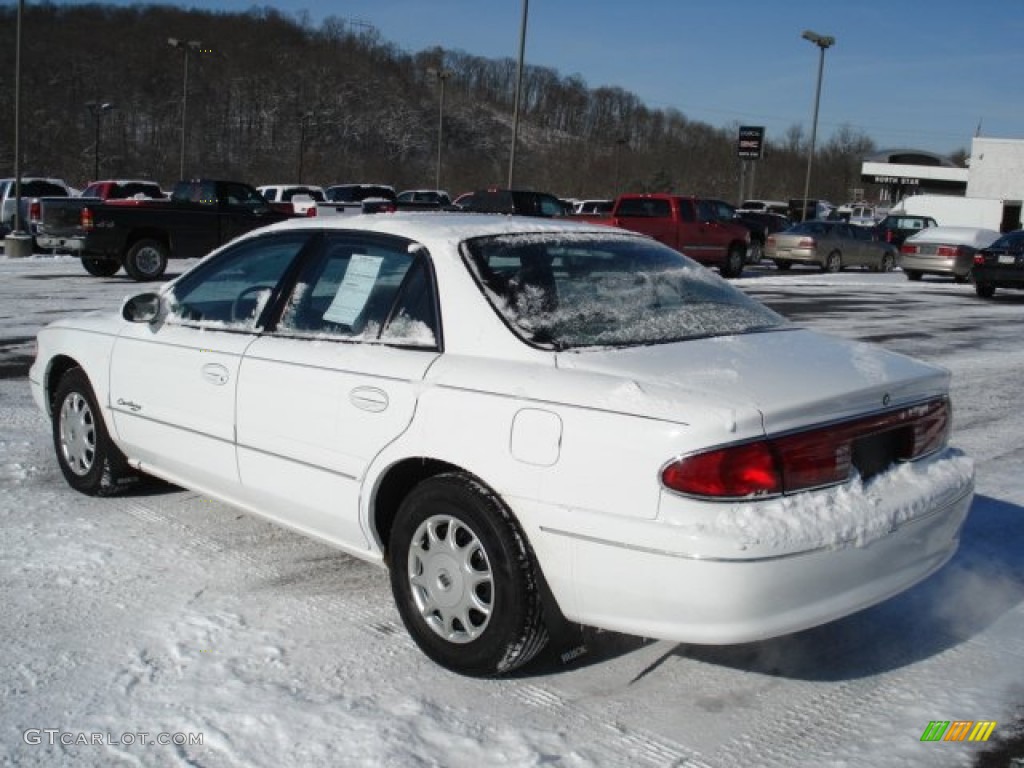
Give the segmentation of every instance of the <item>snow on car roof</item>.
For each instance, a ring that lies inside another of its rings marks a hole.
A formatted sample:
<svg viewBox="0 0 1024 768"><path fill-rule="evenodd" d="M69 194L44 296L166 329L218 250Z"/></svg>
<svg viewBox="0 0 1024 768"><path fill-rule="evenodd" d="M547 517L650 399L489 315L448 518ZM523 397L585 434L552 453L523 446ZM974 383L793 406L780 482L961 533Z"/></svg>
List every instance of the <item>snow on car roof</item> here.
<svg viewBox="0 0 1024 768"><path fill-rule="evenodd" d="M271 228L278 230L309 229L370 231L399 236L419 241L442 241L455 244L474 237L510 234L532 234L552 232L579 233L595 233L618 237L644 237L624 230L569 220L511 216L499 214L433 212L400 212L394 213L359 214L349 216L297 218L285 220L260 231L266 231Z"/></svg>
<svg viewBox="0 0 1024 768"><path fill-rule="evenodd" d="M985 228L957 226L937 226L923 229L910 236L905 242L922 243L922 242L933 243L967 245L978 247L984 247L995 241L1001 235L998 231Z"/></svg>

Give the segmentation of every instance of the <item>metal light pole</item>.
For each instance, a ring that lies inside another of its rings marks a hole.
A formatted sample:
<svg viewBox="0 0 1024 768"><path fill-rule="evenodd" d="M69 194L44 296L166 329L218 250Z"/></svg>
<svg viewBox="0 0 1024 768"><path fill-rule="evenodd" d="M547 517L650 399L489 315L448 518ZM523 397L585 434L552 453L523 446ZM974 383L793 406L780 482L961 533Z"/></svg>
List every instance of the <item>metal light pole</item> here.
<svg viewBox="0 0 1024 768"><path fill-rule="evenodd" d="M21 55L22 21L24 6L24 0L19 0L17 11L16 30L15 64L14 143L15 205L14 227L12 234L24 235L24 225L21 212L21 178L20 115ZM10 250L5 244L5 252L9 254Z"/></svg>
<svg viewBox="0 0 1024 768"><path fill-rule="evenodd" d="M93 181L97 181L100 177L100 125L102 115L114 109L114 104L110 102L100 102L90 101L85 104L94 118L95 125L94 144L94 166Z"/></svg>
<svg viewBox="0 0 1024 768"><path fill-rule="evenodd" d="M520 102L522 87L528 13L528 0L523 0L517 75L517 82L515 94L513 122L513 132L510 156L508 178L508 187L513 188L516 148L518 139Z"/></svg>
<svg viewBox="0 0 1024 768"><path fill-rule="evenodd" d="M443 68L434 68L432 67L427 70L428 74L436 79L439 83L440 88L437 148L435 189L440 190L441 186L442 154L444 115L445 87L445 81L455 73L452 70Z"/></svg>
<svg viewBox="0 0 1024 768"><path fill-rule="evenodd" d="M181 120L181 142L179 179L185 179L186 140L187 130L187 122L188 64L190 50L198 52L202 49L202 42L193 40L189 41L180 40L172 37L166 40L171 47L181 49L183 54L183 86Z"/></svg>
<svg viewBox="0 0 1024 768"><path fill-rule="evenodd" d="M298 162L297 183L301 184L303 182L304 162L304 157L306 141L306 135L309 125L309 121L313 116L313 112L307 112L300 115L300 133Z"/></svg>
<svg viewBox="0 0 1024 768"><path fill-rule="evenodd" d="M820 53L812 124L812 128L804 191L801 221L805 221L807 217L808 200L812 165L815 149L818 118L825 50L835 44L835 38L831 36L823 36L806 29L801 36L819 47Z"/></svg>

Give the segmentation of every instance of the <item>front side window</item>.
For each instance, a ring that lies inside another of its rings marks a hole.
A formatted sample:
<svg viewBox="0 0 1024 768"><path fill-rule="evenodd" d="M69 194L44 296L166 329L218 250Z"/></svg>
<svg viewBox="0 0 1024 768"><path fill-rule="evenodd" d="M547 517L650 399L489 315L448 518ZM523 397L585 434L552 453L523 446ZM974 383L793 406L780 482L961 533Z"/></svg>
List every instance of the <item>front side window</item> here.
<svg viewBox="0 0 1024 768"><path fill-rule="evenodd" d="M201 264L172 285L170 292L170 308L168 322L205 328L252 332L259 329L263 311L291 265L313 235L310 231L260 237L244 241Z"/></svg>
<svg viewBox="0 0 1024 768"><path fill-rule="evenodd" d="M556 350L588 347L625 346L665 343L692 338L735 334L779 328L787 322L779 315L734 289L718 276L674 250L647 238L626 235L578 233L546 233L496 236L473 239L464 244L464 260L488 300L510 328L528 344Z"/></svg>
<svg viewBox="0 0 1024 768"><path fill-rule="evenodd" d="M407 346L436 348L438 344L436 303L427 258L423 249L404 240L347 234L328 235L322 254L304 270L277 326L278 333L348 341L381 342Z"/></svg>

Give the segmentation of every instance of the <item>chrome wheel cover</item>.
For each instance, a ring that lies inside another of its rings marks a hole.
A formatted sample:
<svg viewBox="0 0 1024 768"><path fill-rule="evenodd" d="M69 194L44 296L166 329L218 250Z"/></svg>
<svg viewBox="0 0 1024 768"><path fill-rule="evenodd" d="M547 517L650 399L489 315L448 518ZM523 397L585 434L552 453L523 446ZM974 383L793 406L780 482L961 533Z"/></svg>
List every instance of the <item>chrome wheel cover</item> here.
<svg viewBox="0 0 1024 768"><path fill-rule="evenodd" d="M153 275L159 272L162 263L161 252L155 247L149 246L141 249L136 253L135 260L137 268L140 272L146 275Z"/></svg>
<svg viewBox="0 0 1024 768"><path fill-rule="evenodd" d="M66 465L75 475L84 476L92 469L96 456L97 439L95 419L87 400L79 392L70 392L63 401L59 416L59 432L62 457Z"/></svg>
<svg viewBox="0 0 1024 768"><path fill-rule="evenodd" d="M408 576L414 601L422 618L435 633L449 642L460 644L472 642L484 632L492 614L494 594L494 578L487 554L477 535L460 520L449 515L434 515L426 520L417 528L410 544L408 555Z"/></svg>

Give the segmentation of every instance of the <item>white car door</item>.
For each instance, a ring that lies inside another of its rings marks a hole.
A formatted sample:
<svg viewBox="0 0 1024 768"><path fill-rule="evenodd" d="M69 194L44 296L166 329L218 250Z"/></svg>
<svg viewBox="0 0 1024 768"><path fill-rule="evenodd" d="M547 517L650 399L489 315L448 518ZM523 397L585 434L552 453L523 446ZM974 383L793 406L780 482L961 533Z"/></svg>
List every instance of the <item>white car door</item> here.
<svg viewBox="0 0 1024 768"><path fill-rule="evenodd" d="M326 235L319 257L310 261L274 330L255 341L245 352L240 370L237 403L238 464L245 493L253 499L269 499L273 518L351 550L366 550L370 540L358 517L360 483L372 459L409 426L415 410L419 384L440 352L436 297L428 258L421 248L411 255L408 241L377 235L338 232Z"/></svg>
<svg viewBox="0 0 1024 768"><path fill-rule="evenodd" d="M304 232L258 238L239 243L181 278L166 297L166 309L155 323L131 324L115 344L111 361L110 405L114 415L114 426L129 455L142 461L144 466L191 486L230 493L237 489L238 477L235 449L235 402L238 373L244 351L260 333L261 313L288 269L313 233Z"/></svg>

